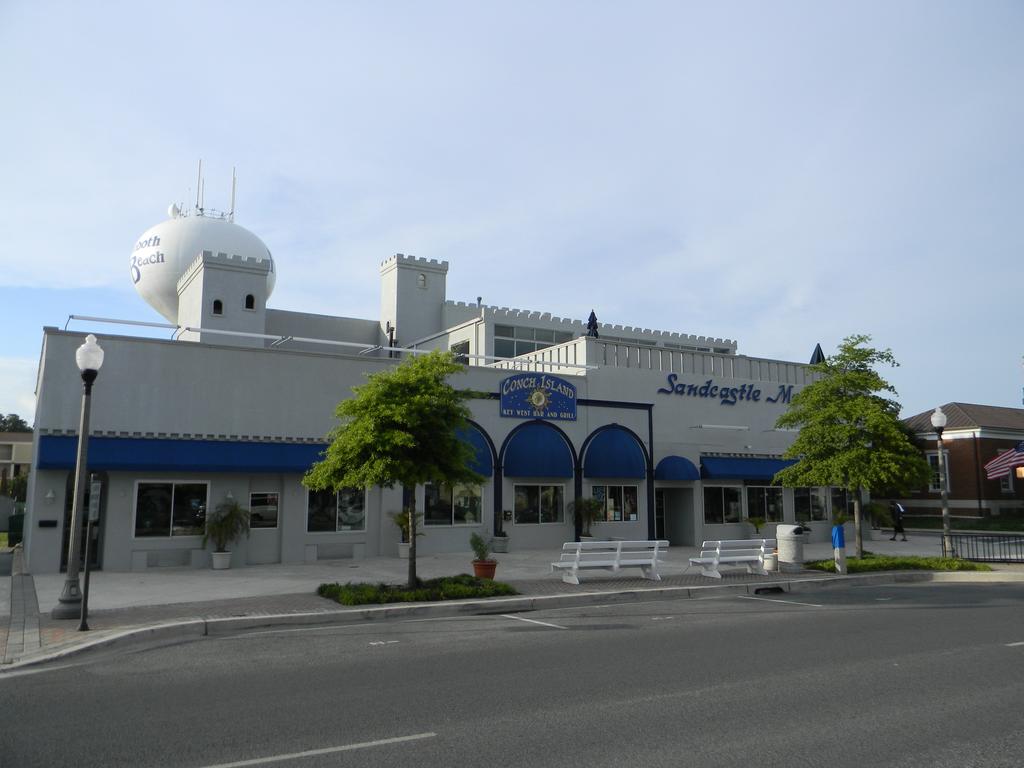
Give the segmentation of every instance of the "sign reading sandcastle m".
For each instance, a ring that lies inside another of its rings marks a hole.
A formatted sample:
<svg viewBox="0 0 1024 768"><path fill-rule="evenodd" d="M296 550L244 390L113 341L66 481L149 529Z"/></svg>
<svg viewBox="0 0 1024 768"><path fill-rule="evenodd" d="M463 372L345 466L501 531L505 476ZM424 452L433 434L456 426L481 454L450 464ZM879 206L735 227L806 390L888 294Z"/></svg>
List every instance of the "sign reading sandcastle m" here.
<svg viewBox="0 0 1024 768"><path fill-rule="evenodd" d="M576 386L561 378L539 373L525 373L511 376L502 380L500 388L500 413L502 417L521 418L536 418L548 420L564 420L575 421L577 417L576 402L577 404Z"/></svg>

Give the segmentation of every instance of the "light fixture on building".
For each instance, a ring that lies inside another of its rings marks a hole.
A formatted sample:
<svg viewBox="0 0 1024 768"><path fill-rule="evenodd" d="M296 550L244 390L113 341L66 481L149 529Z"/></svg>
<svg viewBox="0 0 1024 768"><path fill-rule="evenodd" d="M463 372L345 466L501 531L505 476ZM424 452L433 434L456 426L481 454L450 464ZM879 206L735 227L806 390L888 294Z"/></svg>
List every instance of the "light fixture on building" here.
<svg viewBox="0 0 1024 768"><path fill-rule="evenodd" d="M89 425L92 386L103 363L104 353L93 334L88 334L84 343L76 350L75 357L84 386L82 401L74 486L74 494L70 521L69 544L66 578L57 606L50 612L53 619L73 619L81 617L82 595L79 582L80 556L80 522L87 483L87 456Z"/></svg>
<svg viewBox="0 0 1024 768"><path fill-rule="evenodd" d="M939 479L939 484L942 502L942 515L943 533L942 544L944 557L955 557L951 537L950 515L947 488L947 479L942 435L948 420L941 407L937 407L931 415L930 419L937 436Z"/></svg>

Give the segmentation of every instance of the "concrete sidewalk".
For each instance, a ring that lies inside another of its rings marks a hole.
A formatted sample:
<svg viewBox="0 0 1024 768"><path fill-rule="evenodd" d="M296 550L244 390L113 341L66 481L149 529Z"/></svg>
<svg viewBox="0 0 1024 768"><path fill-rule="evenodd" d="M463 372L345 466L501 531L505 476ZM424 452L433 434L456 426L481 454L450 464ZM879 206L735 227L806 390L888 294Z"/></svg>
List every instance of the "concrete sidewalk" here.
<svg viewBox="0 0 1024 768"><path fill-rule="evenodd" d="M245 626L343 621L391 615L466 614L502 607L509 610L620 599L654 599L660 596L701 593L719 588L751 591L761 585L776 585L789 591L797 582L818 583L850 580L817 572L774 574L767 577L748 575L743 568L724 569L722 581L705 578L687 563L697 550L691 547L672 547L661 570L662 582L644 581L636 568L616 574L600 571L585 574L580 586L565 584L549 567L558 554L544 549L495 555L499 563L496 578L515 587L523 597L499 601L456 601L440 604L406 604L384 607L349 609L315 595L317 586L326 582L404 582L408 561L392 558L325 561L311 564L252 566L221 571L176 568L156 569L144 572L96 572L91 575L89 603L89 632L78 632L78 621L52 620L48 614L56 604L64 582L63 574L42 574L35 577L23 572L20 550L14 551L11 577L0 576L0 658L7 669L96 646L131 640L203 635ZM878 554L937 556L941 548L938 534L911 532L909 542L890 541L884 536L865 542L865 549ZM420 579L471 572L470 552L421 556L417 562ZM828 543L805 544L805 560L832 559L832 549ZM998 566L997 579L1024 579L1024 566Z"/></svg>

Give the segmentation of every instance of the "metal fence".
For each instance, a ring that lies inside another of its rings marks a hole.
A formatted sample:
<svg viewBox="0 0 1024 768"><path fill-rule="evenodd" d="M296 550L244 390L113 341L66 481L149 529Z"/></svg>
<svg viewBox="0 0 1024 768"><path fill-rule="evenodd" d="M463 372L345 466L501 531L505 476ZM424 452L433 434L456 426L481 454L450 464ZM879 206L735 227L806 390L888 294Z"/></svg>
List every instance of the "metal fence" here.
<svg viewBox="0 0 1024 768"><path fill-rule="evenodd" d="M950 538L953 551L948 553L943 540L943 557L951 556L973 561L1024 563L1024 534L952 533Z"/></svg>

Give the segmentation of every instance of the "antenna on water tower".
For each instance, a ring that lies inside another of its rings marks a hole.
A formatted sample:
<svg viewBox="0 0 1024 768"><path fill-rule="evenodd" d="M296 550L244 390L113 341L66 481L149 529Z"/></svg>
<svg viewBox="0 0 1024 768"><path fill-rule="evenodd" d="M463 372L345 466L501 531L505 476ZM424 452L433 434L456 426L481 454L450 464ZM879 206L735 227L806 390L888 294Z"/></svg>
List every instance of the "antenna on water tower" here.
<svg viewBox="0 0 1024 768"><path fill-rule="evenodd" d="M230 207L230 211L228 215L228 221L233 222L234 220L236 189L236 170L233 166L232 173L231 202Z"/></svg>
<svg viewBox="0 0 1024 768"><path fill-rule="evenodd" d="M202 160L199 158L198 167L196 209L202 214L201 190L202 186Z"/></svg>

